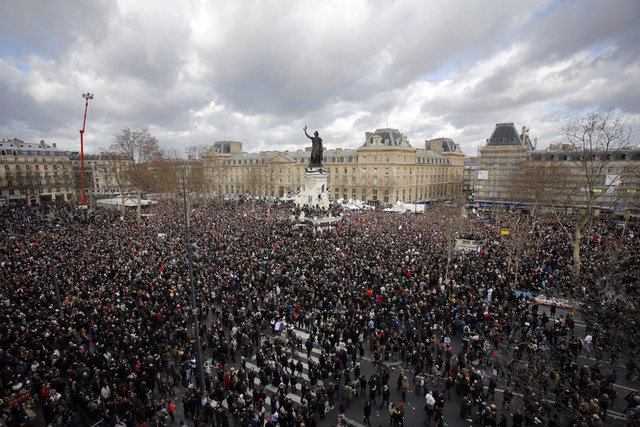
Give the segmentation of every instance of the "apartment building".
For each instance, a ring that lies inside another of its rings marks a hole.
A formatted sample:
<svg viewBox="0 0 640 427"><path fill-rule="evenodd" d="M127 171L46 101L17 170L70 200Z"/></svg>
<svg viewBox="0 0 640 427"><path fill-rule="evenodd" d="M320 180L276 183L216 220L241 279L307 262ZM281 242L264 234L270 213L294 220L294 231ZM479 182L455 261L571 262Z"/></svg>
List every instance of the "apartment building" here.
<svg viewBox="0 0 640 427"><path fill-rule="evenodd" d="M408 202L457 198L462 194L462 179L464 156L457 145L450 138L441 138L425 141L424 148L413 148L406 137L396 129L385 128L365 133L365 143L355 149L325 149L323 155L323 165L328 175L328 183L332 200L357 200L385 204L397 201ZM293 152L285 151L273 151L254 153L242 153L242 143L233 141L221 141L215 143L208 154L203 157L206 172L216 193L231 198L250 196L291 197L303 189L305 169L310 161L310 148Z"/></svg>
<svg viewBox="0 0 640 427"><path fill-rule="evenodd" d="M43 140L38 143L26 143L19 139L1 139L0 144L0 160L4 172L0 176L0 203L4 205L15 203L30 205L38 202L39 196L44 200L71 200L74 190L74 183L73 170L70 158L75 153L57 148L56 144L48 145Z"/></svg>

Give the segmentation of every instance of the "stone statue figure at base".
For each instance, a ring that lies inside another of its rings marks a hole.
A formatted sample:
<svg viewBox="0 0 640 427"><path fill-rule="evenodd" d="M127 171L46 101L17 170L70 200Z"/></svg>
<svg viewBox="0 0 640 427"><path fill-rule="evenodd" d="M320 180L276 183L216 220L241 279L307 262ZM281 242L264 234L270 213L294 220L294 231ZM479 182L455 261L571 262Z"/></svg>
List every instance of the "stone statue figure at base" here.
<svg viewBox="0 0 640 427"><path fill-rule="evenodd" d="M309 167L315 167L322 168L323 151L322 140L319 136L318 131L315 131L313 137L307 134L307 128L306 124L303 130L305 134L312 142L312 147L310 160Z"/></svg>

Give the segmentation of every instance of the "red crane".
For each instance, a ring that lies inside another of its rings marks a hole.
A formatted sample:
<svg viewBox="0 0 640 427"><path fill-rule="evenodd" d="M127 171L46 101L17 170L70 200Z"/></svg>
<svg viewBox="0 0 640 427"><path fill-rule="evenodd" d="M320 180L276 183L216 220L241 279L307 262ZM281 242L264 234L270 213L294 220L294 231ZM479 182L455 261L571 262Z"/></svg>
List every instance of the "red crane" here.
<svg viewBox="0 0 640 427"><path fill-rule="evenodd" d="M90 93L86 93L81 96L86 99L85 105L85 109L83 123L83 127L80 131L81 141L81 182L82 200L81 205L88 205L86 198L85 191L85 182L84 165L83 142L83 135L85 131L86 118L87 114L88 104L89 99L93 99L94 95Z"/></svg>

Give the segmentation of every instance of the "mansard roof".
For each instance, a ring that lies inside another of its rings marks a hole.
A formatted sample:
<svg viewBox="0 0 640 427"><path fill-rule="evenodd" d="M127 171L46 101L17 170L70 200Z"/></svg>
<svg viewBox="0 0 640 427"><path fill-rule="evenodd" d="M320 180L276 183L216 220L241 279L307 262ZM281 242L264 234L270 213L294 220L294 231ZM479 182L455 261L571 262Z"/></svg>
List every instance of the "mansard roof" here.
<svg viewBox="0 0 640 427"><path fill-rule="evenodd" d="M377 129L374 133L369 136L362 147L368 147L375 146L373 142L379 139L375 137L380 137L380 142L379 146L398 147L411 147L406 137L401 134L399 130L390 128L384 128L382 129Z"/></svg>
<svg viewBox="0 0 640 427"><path fill-rule="evenodd" d="M500 146L523 145L521 138L516 129L513 123L497 123L493 132L487 143L487 146Z"/></svg>

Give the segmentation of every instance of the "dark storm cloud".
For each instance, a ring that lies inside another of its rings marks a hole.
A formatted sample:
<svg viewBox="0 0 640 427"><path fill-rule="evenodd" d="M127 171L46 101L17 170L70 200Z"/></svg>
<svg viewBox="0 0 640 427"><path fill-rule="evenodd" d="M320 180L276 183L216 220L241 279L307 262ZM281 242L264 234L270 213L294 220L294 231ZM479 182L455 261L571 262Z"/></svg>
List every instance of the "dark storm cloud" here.
<svg viewBox="0 0 640 427"><path fill-rule="evenodd" d="M4 2L0 9L8 24L0 29L0 95L5 102L0 109L0 136L30 138L44 133L71 148L77 146L77 129L85 106L80 94L89 90L96 94L90 106L91 150L107 147L115 134L125 127L150 128L164 146L177 148L224 139L242 140L245 150L303 148L308 142L300 132L305 123L320 131L329 147L355 148L363 142L365 132L389 125L406 134L413 146L422 146L424 139L440 136L453 137L469 155L489 136L496 122L513 121L519 126L526 124L544 143L554 142L569 113L613 107L632 118L640 114L638 90L640 4L631 0L612 3L598 0L564 2L538 1L435 2L358 0L330 3L307 1L290 2L277 0L230 2L187 0L164 3L123 0L116 2Z"/></svg>

